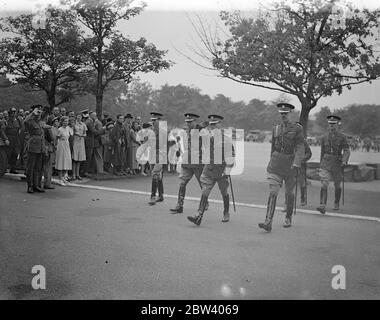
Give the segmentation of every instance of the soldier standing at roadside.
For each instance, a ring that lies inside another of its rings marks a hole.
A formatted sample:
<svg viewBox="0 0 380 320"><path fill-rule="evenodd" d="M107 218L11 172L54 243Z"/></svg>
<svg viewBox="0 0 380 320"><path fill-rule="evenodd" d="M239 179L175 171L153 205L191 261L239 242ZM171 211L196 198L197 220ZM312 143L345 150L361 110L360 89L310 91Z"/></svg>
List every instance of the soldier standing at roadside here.
<svg viewBox="0 0 380 320"><path fill-rule="evenodd" d="M294 202L294 190L297 171L301 166L301 162L304 157L304 140L302 127L295 123L290 122L289 117L290 111L294 109L293 105L286 103L279 103L277 106L281 115L282 123L273 127L272 137L271 156L267 169L267 179L269 183L270 191L268 200L266 218L264 223L259 223L259 227L269 232L272 230L272 224L278 193L282 185L285 180L285 194L287 207L286 210L286 218L283 227L290 227L292 217Z"/></svg>
<svg viewBox="0 0 380 320"><path fill-rule="evenodd" d="M28 188L27 193L33 193L34 191L41 192L45 192L41 187L42 172L43 166L43 157L46 151L44 132L43 125L41 121L42 106L36 106L30 114L26 117L25 122L25 128L29 135L27 150L28 150L28 154L26 166L26 172Z"/></svg>
<svg viewBox="0 0 380 320"><path fill-rule="evenodd" d="M323 136L321 142L321 148L320 169L319 173L322 185L320 193L320 206L316 209L324 215L326 211L327 195L329 181L334 181L335 193L334 210L339 210L339 204L341 196L341 191L342 174L343 168L347 163L350 155L349 146L345 135L338 131L338 122L342 120L339 116L331 115L327 117L329 126L328 133Z"/></svg>

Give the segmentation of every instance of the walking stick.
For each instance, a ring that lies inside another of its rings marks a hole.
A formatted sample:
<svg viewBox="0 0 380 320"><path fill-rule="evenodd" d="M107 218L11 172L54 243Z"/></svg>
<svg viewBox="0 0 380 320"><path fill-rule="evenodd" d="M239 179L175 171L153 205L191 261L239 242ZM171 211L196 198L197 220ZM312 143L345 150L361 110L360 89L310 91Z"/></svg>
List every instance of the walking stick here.
<svg viewBox="0 0 380 320"><path fill-rule="evenodd" d="M233 202L234 211L236 214L236 209L234 195L232 182L231 177L232 176L228 175L229 179L229 181L231 188L231 194Z"/></svg>
<svg viewBox="0 0 380 320"><path fill-rule="evenodd" d="M305 179L304 183L305 182L305 191L304 198L306 206L307 204L307 165L305 162L305 169L304 171Z"/></svg>
<svg viewBox="0 0 380 320"><path fill-rule="evenodd" d="M344 164L342 167L342 204L344 207Z"/></svg>
<svg viewBox="0 0 380 320"><path fill-rule="evenodd" d="M296 166L296 179L295 184L296 182L295 190L294 205L294 215L296 215L297 200L298 186L298 169Z"/></svg>

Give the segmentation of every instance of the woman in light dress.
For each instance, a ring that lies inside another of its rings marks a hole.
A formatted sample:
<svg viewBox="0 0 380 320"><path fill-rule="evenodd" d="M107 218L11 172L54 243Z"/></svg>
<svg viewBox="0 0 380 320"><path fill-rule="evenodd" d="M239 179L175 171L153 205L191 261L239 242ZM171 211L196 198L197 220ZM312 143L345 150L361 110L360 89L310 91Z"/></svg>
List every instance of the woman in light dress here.
<svg viewBox="0 0 380 320"><path fill-rule="evenodd" d="M82 162L86 161L85 143L84 138L86 136L87 128L86 124L82 122L82 113L77 113L75 122L73 125L74 136L73 143L73 150L72 154L73 166L73 180L82 180L79 173L80 171L80 167Z"/></svg>
<svg viewBox="0 0 380 320"><path fill-rule="evenodd" d="M66 185L65 184L68 180L67 172L72 169L72 163L70 147L69 143L69 139L73 134L72 129L68 126L69 122L69 118L65 116L61 118L61 126L58 130L58 134L57 136L58 140L56 154L56 158L55 167L58 171L59 178L62 185Z"/></svg>
<svg viewBox="0 0 380 320"><path fill-rule="evenodd" d="M130 140L131 144L129 156L130 156L130 165L131 173L132 175L136 175L136 170L139 168L137 158L136 160L136 155L137 149L141 144L137 139L138 126L138 122L133 121L132 124L129 134L130 136Z"/></svg>

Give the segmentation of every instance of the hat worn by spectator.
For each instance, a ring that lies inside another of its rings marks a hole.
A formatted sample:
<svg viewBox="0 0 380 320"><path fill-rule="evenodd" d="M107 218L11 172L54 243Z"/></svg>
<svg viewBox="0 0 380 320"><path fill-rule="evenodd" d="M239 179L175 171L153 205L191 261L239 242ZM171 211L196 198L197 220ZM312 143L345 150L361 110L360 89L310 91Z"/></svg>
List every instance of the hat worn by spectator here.
<svg viewBox="0 0 380 320"><path fill-rule="evenodd" d="M224 117L219 115L213 114L214 115L210 115L208 116L209 122L209 124L214 124L219 123L222 119L223 121Z"/></svg>
<svg viewBox="0 0 380 320"><path fill-rule="evenodd" d="M133 116L132 115L128 113L129 114L126 114L125 118L128 119L133 119Z"/></svg>
<svg viewBox="0 0 380 320"><path fill-rule="evenodd" d="M291 104L287 103L279 103L277 104L278 110L281 113L288 113L292 110L296 108Z"/></svg>
<svg viewBox="0 0 380 320"><path fill-rule="evenodd" d="M152 124L148 123L143 123L142 128L144 129L148 128L152 126Z"/></svg>
<svg viewBox="0 0 380 320"><path fill-rule="evenodd" d="M59 117L55 117L48 122L50 123L48 124L53 125L55 121L58 121L59 123L60 119Z"/></svg>
<svg viewBox="0 0 380 320"><path fill-rule="evenodd" d="M111 125L114 125L114 121L112 120L110 121L108 121L105 126L107 127Z"/></svg>
<svg viewBox="0 0 380 320"><path fill-rule="evenodd" d="M186 113L184 114L185 118L185 122L191 122L200 117L199 115L192 113Z"/></svg>
<svg viewBox="0 0 380 320"><path fill-rule="evenodd" d="M81 111L80 112L84 118L90 117L89 116L89 109L85 109Z"/></svg>
<svg viewBox="0 0 380 320"><path fill-rule="evenodd" d="M152 112L150 113L151 115L151 120L160 120L160 119L163 115L163 114L156 112Z"/></svg>
<svg viewBox="0 0 380 320"><path fill-rule="evenodd" d="M331 124L337 124L340 120L341 122L341 118L339 116L333 115L329 115L328 117L327 115L328 123Z"/></svg>

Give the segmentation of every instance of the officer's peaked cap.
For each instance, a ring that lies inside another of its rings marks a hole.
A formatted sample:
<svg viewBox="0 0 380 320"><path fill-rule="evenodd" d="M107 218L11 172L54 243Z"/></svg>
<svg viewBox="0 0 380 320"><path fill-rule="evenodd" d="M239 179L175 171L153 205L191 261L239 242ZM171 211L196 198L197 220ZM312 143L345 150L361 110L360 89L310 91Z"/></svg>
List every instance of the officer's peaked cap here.
<svg viewBox="0 0 380 320"><path fill-rule="evenodd" d="M292 110L296 108L291 104L287 103L278 103L277 106L280 113L288 113Z"/></svg>
<svg viewBox="0 0 380 320"><path fill-rule="evenodd" d="M164 115L158 112L152 112L150 113L151 115L151 120L157 120Z"/></svg>
<svg viewBox="0 0 380 320"><path fill-rule="evenodd" d="M208 116L209 122L210 124L214 124L219 122L224 119L224 117L219 115L213 114Z"/></svg>
<svg viewBox="0 0 380 320"><path fill-rule="evenodd" d="M199 115L192 113L186 113L184 114L185 118L186 123L187 122L191 122L200 117Z"/></svg>
<svg viewBox="0 0 380 320"><path fill-rule="evenodd" d="M337 123L342 120L341 119L339 116L334 115L330 115L328 116L327 117L328 123L336 124Z"/></svg>

